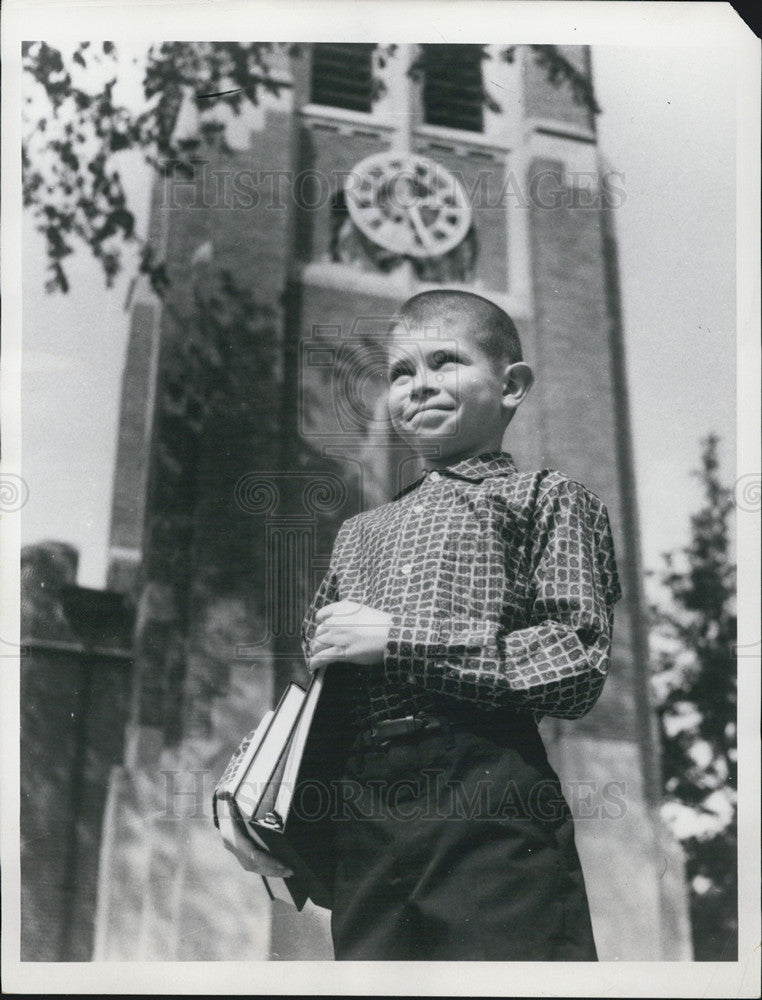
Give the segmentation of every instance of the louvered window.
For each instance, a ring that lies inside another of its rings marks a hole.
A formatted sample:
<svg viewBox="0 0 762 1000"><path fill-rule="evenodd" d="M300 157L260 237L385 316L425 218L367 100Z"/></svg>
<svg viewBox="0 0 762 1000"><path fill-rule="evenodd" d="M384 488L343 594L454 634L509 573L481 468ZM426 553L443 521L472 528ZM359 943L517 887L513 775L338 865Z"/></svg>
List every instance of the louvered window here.
<svg viewBox="0 0 762 1000"><path fill-rule="evenodd" d="M483 131L483 112L482 47L477 45L423 45L422 67L424 76L423 97L425 123L477 132Z"/></svg>
<svg viewBox="0 0 762 1000"><path fill-rule="evenodd" d="M372 75L372 53L375 45L366 43L317 43L313 45L311 101L315 103L362 112L370 112L372 108L373 80Z"/></svg>

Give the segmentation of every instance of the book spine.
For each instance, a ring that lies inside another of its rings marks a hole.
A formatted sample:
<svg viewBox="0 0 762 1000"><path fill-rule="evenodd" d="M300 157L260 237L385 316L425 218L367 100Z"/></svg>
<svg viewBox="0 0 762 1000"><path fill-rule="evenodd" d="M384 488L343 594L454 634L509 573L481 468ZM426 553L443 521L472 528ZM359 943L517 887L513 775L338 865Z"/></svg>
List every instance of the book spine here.
<svg viewBox="0 0 762 1000"><path fill-rule="evenodd" d="M314 674L305 696L289 745L281 782L269 815L283 828L291 806L300 767L305 742L308 737L310 728L323 687L323 670L319 669Z"/></svg>
<svg viewBox="0 0 762 1000"><path fill-rule="evenodd" d="M304 700L305 693L301 687L292 683L279 704L272 725L279 725L280 731L272 729L273 741L263 741L262 757L255 755L252 759L251 764L236 790L236 798L247 819L255 817L261 818L272 809L277 792L279 779L285 764L286 752ZM253 774L257 774L258 781L251 780ZM277 743L275 737L282 738L282 743ZM291 710L294 714L289 718ZM282 725L285 721L287 728Z"/></svg>

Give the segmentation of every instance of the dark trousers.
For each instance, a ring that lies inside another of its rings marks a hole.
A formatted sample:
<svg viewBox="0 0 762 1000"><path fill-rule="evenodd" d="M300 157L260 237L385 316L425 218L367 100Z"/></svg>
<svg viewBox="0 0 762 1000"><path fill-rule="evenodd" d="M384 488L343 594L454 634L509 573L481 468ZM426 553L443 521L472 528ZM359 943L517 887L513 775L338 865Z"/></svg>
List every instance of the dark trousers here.
<svg viewBox="0 0 762 1000"><path fill-rule="evenodd" d="M510 733L492 734L459 728L418 735L380 750L360 751L349 758L340 787L342 801L334 829L337 868L332 915L332 935L337 960L440 960L593 961L597 959L581 867L574 843L572 817L535 725L525 721Z"/></svg>

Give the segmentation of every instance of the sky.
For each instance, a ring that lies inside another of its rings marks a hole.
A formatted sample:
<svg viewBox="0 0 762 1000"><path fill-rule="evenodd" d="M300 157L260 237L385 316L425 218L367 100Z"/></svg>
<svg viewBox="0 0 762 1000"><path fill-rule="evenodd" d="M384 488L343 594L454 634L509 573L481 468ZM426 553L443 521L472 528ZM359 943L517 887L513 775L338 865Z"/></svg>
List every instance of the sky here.
<svg viewBox="0 0 762 1000"><path fill-rule="evenodd" d="M621 171L625 198L615 214L623 297L624 325L644 565L656 569L662 553L687 543L690 512L700 505L700 494L690 471L699 464L700 440L713 430L721 436L722 477L731 484L735 479L736 364L735 319L735 76L732 50L661 47L593 46L593 64L597 99L603 110L598 120L599 144L612 169ZM124 308L131 261L112 290L106 290L98 268L85 254L77 254L70 268L72 290L67 296L45 294L43 241L26 218L23 231L23 262L22 472L31 492L22 514L22 545L50 538L68 542L80 549L79 584L98 588L104 584L122 369L129 317ZM128 172L135 206L147 207L147 190L138 170Z"/></svg>

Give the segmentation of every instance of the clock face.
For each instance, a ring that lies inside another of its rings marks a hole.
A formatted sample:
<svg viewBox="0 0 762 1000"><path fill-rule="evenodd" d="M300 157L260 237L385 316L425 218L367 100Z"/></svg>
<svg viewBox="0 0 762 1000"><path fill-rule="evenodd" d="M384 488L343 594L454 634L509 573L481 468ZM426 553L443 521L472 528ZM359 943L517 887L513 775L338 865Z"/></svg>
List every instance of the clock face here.
<svg viewBox="0 0 762 1000"><path fill-rule="evenodd" d="M471 225L471 210L462 186L452 174L434 160L414 154L388 152L369 156L354 167L345 191L346 202L351 219L360 231L374 243L393 253L421 258L435 257L447 253L463 240Z"/></svg>

